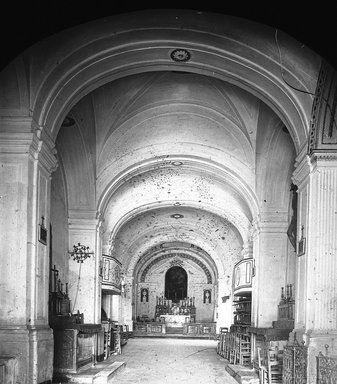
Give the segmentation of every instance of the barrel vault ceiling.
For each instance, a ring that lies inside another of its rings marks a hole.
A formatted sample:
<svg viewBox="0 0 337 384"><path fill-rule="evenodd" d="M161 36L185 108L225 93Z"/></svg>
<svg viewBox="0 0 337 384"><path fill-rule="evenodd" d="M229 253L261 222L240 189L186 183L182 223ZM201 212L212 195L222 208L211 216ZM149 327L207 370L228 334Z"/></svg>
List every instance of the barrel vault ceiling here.
<svg viewBox="0 0 337 384"><path fill-rule="evenodd" d="M279 215L287 221L289 209L289 188L295 155L295 150L288 130L272 110L252 94L224 81L206 76L184 72L163 71L137 74L119 79L98 88L83 98L68 114L73 124L64 123L59 132L56 143L60 166L58 172L63 172L69 216L77 213L97 215L103 220L103 252L112 254L121 261L125 269L134 269L137 262L152 249L165 244L177 250L177 244L199 248L213 259L218 273L226 273L241 256L241 249L249 239L253 220L259 215Z"/></svg>

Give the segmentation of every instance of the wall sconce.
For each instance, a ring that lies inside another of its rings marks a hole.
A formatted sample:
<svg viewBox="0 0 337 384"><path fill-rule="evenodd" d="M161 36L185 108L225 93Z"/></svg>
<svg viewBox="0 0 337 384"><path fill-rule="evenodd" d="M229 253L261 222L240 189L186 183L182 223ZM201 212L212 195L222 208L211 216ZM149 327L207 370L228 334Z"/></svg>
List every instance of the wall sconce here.
<svg viewBox="0 0 337 384"><path fill-rule="evenodd" d="M226 303L226 302L229 298L231 296L223 296L222 299L222 303Z"/></svg>
<svg viewBox="0 0 337 384"><path fill-rule="evenodd" d="M78 245L74 245L73 247L73 251L69 251L70 254L74 261L77 261L77 263L83 263L87 258L91 258L89 257L95 253L91 252L90 251L89 246L81 245L83 244L78 243Z"/></svg>

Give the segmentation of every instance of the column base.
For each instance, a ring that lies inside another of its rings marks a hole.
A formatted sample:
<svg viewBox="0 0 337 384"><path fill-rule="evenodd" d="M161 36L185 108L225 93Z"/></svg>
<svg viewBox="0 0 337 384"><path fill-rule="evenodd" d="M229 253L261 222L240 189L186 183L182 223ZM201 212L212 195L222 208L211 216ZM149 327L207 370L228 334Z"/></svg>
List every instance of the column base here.
<svg viewBox="0 0 337 384"><path fill-rule="evenodd" d="M14 375L13 382L17 382L21 384L37 384L47 382L51 382L53 373L53 358L54 354L53 339L53 332L48 326L32 327L21 326L15 327L0 328L0 356L10 357L16 361L15 370L11 373Z"/></svg>
<svg viewBox="0 0 337 384"><path fill-rule="evenodd" d="M296 339L299 343L303 342L308 348L307 373L307 384L317 384L317 358L320 352L325 356L337 356L337 330L314 331L310 331L304 332L303 328L295 330L290 334L289 340L291 344Z"/></svg>

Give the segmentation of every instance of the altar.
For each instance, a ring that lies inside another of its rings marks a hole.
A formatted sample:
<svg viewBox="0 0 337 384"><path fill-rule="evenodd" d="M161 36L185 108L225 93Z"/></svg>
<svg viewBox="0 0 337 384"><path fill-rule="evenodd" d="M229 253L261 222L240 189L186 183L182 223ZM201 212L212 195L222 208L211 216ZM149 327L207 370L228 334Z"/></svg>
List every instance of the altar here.
<svg viewBox="0 0 337 384"><path fill-rule="evenodd" d="M189 315L180 315L166 314L164 315L160 315L160 322L161 322L165 323L167 327L178 327L180 328L184 326L184 324L192 322L191 321L191 316Z"/></svg>

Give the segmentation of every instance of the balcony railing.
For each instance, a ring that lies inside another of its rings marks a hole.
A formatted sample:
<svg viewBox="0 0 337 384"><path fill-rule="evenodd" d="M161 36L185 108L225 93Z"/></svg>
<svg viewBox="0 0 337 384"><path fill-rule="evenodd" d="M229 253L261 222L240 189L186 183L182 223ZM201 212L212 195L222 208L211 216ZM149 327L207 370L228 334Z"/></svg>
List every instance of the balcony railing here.
<svg viewBox="0 0 337 384"><path fill-rule="evenodd" d="M113 292L119 294L121 293L122 288L121 283L122 285L121 267L122 267L121 263L115 258L111 256L107 255L102 255L101 265L101 269L100 273L102 277L102 289Z"/></svg>

